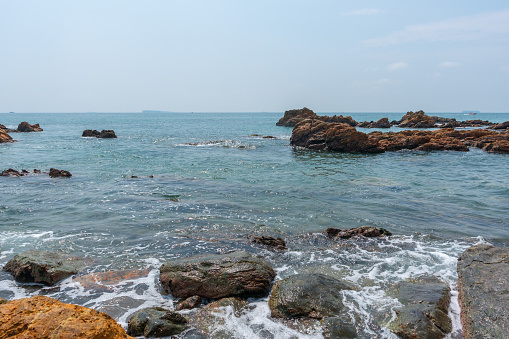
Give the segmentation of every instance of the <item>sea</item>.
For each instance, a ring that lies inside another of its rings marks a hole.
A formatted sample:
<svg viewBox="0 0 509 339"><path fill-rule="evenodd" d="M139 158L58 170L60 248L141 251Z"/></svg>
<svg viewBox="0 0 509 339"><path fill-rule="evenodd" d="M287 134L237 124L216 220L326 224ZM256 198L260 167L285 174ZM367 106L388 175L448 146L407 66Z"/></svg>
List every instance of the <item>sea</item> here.
<svg viewBox="0 0 509 339"><path fill-rule="evenodd" d="M79 275L120 270L147 272L126 280L113 282L101 289L83 286L76 277L70 277L53 287L16 283L8 273L0 271L0 298L13 299L42 295L106 312L125 327L131 314L142 308L156 306L174 309L177 300L163 293L158 280L160 267L164 262L195 255L243 250L266 258L277 272L276 281L303 272L328 274L357 286L356 290L342 291L346 311L361 338L397 338L384 327L394 318L399 301L388 295L387 290L394 283L425 273L438 276L450 285L453 296L449 314L453 320L453 338L461 337L456 282L457 257L468 247L481 243L509 246L509 155L493 154L474 148L467 152L446 151L428 152L406 150L379 154L346 154L310 151L291 147L290 142L292 128L275 126L284 113L0 113L0 123L14 129L22 121L39 124L45 131L38 133L10 133L17 143L0 144L0 171L8 168L46 171L55 168L71 171L72 178L53 178L39 173L20 177L0 177L0 267L18 253L33 249L59 251L86 258L88 265ZM215 313L217 319L209 329L210 338L323 338L320 324L306 325L271 318L267 298L258 298L239 315L226 308ZM386 228L394 235L386 239L354 239L335 241L327 239L323 232L328 228L350 228L366 225ZM260 235L284 238L288 251L276 252L251 242L251 237ZM500 122L509 121L509 113L466 115L462 113L434 113L459 120L478 119ZM342 113L360 121L375 121L383 117L398 121L405 113ZM84 129L114 129L118 139L82 138Z"/></svg>

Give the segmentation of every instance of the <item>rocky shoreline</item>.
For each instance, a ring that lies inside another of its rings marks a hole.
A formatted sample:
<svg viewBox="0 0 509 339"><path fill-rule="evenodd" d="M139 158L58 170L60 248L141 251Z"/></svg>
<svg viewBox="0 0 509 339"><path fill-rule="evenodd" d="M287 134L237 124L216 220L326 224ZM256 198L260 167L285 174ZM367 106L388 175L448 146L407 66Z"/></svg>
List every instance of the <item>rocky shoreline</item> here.
<svg viewBox="0 0 509 339"><path fill-rule="evenodd" d="M276 272L265 258L244 252L232 252L227 254L205 255L185 258L165 263L158 269L162 294L171 294L175 299L175 308L151 307L138 310L129 317L127 331L120 327L109 315L80 306L62 303L54 299L41 296L11 300L0 300L0 331L11 334L5 338L23 335L37 339L41 334L72 333L74 338L132 338L129 336L164 337L186 333L186 338L209 338L211 327L218 320L213 314L220 308L229 307L238 317L250 304L251 297L267 297L272 318L310 326L321 326L324 338L357 338L357 329L345 312L342 290L355 290L359 288L349 282L321 273L298 273L275 282ZM508 326L506 293L509 288L506 280L509 264L509 249L485 245L477 245L466 250L458 260L458 281L464 338L500 338L499 333L507 333ZM443 338L451 332L452 326L448 314L451 292L449 285L438 277L424 274L412 277L390 286L386 294L398 300L401 306L395 308L396 317L382 325L401 338ZM21 283L39 283L57 287L61 280L83 271L90 263L82 258L58 252L31 250L16 255L2 268ZM96 273L74 277L73 280L86 288L108 287L108 282L116 283L149 273L141 270ZM341 242L349 238L361 240L365 237L383 238L392 236L386 229L366 226L352 229L328 229L323 232L331 242ZM265 241L279 243L276 238L264 237Z"/></svg>

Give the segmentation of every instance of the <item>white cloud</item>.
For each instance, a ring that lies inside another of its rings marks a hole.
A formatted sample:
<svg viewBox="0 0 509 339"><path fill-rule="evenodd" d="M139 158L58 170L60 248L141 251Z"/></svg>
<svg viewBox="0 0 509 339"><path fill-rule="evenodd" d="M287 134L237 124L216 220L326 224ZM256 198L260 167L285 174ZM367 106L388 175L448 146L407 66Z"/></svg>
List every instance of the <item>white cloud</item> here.
<svg viewBox="0 0 509 339"><path fill-rule="evenodd" d="M436 22L408 26L401 30L392 33L384 37L377 38L366 40L363 43L370 46L383 46L422 41L426 42L447 41L462 41L485 40L496 37L506 40L509 36L509 10L502 10L504 11L493 12L455 18L445 20Z"/></svg>
<svg viewBox="0 0 509 339"><path fill-rule="evenodd" d="M404 62L397 62L392 64L388 66L387 65L387 70L391 71L395 71L408 67L408 64Z"/></svg>
<svg viewBox="0 0 509 339"><path fill-rule="evenodd" d="M343 16L354 16L371 15L376 14L381 12L381 10L372 8L368 9L363 9L346 12L342 13Z"/></svg>
<svg viewBox="0 0 509 339"><path fill-rule="evenodd" d="M459 66L459 63L455 62L448 61L446 62L441 62L443 63L439 64L439 67L448 68L456 67Z"/></svg>

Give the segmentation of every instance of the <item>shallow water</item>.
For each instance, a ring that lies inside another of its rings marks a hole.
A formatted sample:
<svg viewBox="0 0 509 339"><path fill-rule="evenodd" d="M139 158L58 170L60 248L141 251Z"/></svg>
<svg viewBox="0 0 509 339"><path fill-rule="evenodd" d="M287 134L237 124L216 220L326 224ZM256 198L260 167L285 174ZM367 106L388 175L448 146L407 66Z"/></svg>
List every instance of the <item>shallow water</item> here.
<svg viewBox="0 0 509 339"><path fill-rule="evenodd" d="M350 316L358 328L361 338L392 337L383 327L398 302L384 294L385 288L395 282L424 272L439 275L454 287L456 276L456 257L468 247L482 240L507 246L509 238L509 180L506 175L509 169L509 155L490 154L474 148L469 152L423 152L405 151L371 155L320 153L293 149L289 144L291 128L274 126L282 113L248 113L91 114L0 114L0 123L13 128L21 121L42 124L43 133L11 133L17 143L0 145L0 169L41 169L47 171L52 167L68 170L74 175L69 179L33 175L20 178L0 177L0 265L4 265L15 253L34 248L58 250L87 257L92 263L86 272L122 269L149 269L149 276L114 285L107 291L87 290L71 278L52 288L29 287L16 284L8 274L0 272L0 296L11 299L38 294L50 295L61 300L103 310L125 326L128 316L138 309L153 305L173 307L172 297L161 295L158 283L158 267L168 259L205 253L220 253L240 249L265 255L278 271L278 279L303 271L322 272L348 280L360 286L360 291L344 292ZM237 338L265 338L322 337L320 328L299 331L270 318L266 300L258 300L239 319L224 309L225 322L216 329L230 331ZM396 235L389 240L331 242L320 233L328 227L349 228L363 225L384 227ZM247 236L255 234L284 237L290 250L285 253L274 253L250 243ZM436 114L461 120L473 118L500 122L509 120L509 114L479 114L473 117L460 114ZM81 138L84 129L115 129L118 139ZM403 114L389 113L351 114L355 120L399 119ZM278 139L266 139L252 134L274 136Z"/></svg>

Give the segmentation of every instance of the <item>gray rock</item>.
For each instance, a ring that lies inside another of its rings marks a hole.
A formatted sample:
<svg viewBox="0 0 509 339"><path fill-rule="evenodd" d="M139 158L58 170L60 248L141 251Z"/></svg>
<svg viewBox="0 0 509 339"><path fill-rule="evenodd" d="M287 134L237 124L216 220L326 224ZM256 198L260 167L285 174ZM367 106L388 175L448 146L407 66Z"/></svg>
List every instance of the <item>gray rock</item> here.
<svg viewBox="0 0 509 339"><path fill-rule="evenodd" d="M321 319L321 323L323 331L323 335L325 339L346 338L357 338L357 331L354 325L352 324L350 319L346 315L342 315L337 317L329 317Z"/></svg>
<svg viewBox="0 0 509 339"><path fill-rule="evenodd" d="M509 329L509 249L482 244L470 248L460 255L457 266L458 274L458 287L464 338L508 338Z"/></svg>
<svg viewBox="0 0 509 339"><path fill-rule="evenodd" d="M267 295L270 289L270 285L276 274L269 263L265 260L251 255L245 252L236 252L223 255L210 255L176 260L163 264L160 270L160 281L164 290L177 298L185 298L195 295L214 299L233 296L242 296L242 297Z"/></svg>
<svg viewBox="0 0 509 339"><path fill-rule="evenodd" d="M127 334L134 336L157 337L162 337L174 335L182 333L187 327L187 320L180 314L158 307L152 308L145 308L134 313L129 319L128 324Z"/></svg>
<svg viewBox="0 0 509 339"><path fill-rule="evenodd" d="M388 328L397 335L403 338L424 338L435 339L444 338L452 329L452 323L448 315L448 309L450 301L450 290L449 285L436 277L427 275L423 275L418 277L406 280L396 284L390 288L389 294L397 298L403 304L402 308L396 309L397 318L389 324Z"/></svg>
<svg viewBox="0 0 509 339"><path fill-rule="evenodd" d="M272 317L281 318L304 317L320 319L327 316L335 316L340 314L344 308L341 290L352 289L349 285L339 280L323 274L314 274L304 273L291 276L275 283L272 290L269 302Z"/></svg>
<svg viewBox="0 0 509 339"><path fill-rule="evenodd" d="M11 273L16 281L24 283L42 283L48 285L52 285L61 280L67 277L78 273L85 265L83 258L71 256L67 254L42 250L30 250L17 255L13 258L4 266L3 270Z"/></svg>

